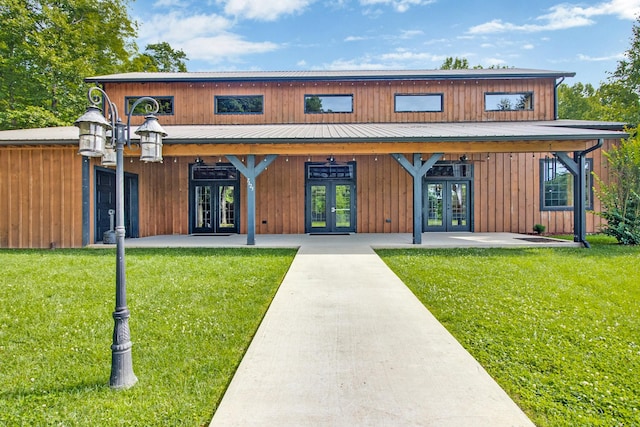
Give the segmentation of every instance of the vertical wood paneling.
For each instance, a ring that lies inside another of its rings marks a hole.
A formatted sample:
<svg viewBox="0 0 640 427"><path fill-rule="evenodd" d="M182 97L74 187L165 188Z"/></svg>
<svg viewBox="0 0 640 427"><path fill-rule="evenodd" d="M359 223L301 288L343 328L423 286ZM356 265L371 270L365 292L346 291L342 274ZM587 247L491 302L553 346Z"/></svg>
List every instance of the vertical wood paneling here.
<svg viewBox="0 0 640 427"><path fill-rule="evenodd" d="M12 151L4 149L0 150L0 212L4 213L0 218L4 218L0 223L0 248L4 248L9 247L9 229L8 225L10 224L9 193L10 188L8 171L11 169L9 168L10 162L10 156Z"/></svg>
<svg viewBox="0 0 640 427"><path fill-rule="evenodd" d="M0 207L3 213L0 223L0 247L21 248L77 247L82 245L81 236L82 225L81 210L81 157L77 156L75 147L62 148L32 147L15 148L3 147L0 151Z"/></svg>
<svg viewBox="0 0 640 427"><path fill-rule="evenodd" d="M161 116L161 122L166 125L183 124L255 124L278 123L419 122L545 120L553 119L554 80L550 79L524 79L520 80L465 80L447 81L427 80L374 82L320 81L314 83L293 81L242 83L148 83L143 85L127 83L109 83L108 88L112 100L124 112L124 96L174 96L174 115ZM444 97L444 111L440 113L395 113L393 104L395 93L442 93ZM264 95L264 114L215 115L213 105L215 95ZM484 112L484 92L523 92L534 91L534 110L528 111ZM304 94L353 94L354 113L318 114L304 114ZM143 117L132 117L132 123L138 125L143 122Z"/></svg>

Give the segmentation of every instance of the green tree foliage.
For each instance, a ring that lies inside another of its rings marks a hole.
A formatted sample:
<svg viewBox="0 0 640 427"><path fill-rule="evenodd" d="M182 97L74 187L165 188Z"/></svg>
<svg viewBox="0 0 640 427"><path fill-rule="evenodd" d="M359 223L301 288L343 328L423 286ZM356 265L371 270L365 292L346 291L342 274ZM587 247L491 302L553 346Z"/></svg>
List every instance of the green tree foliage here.
<svg viewBox="0 0 640 427"><path fill-rule="evenodd" d="M633 35L630 48L625 52L625 58L619 61L616 69L600 87L596 89L588 84L577 83L570 87L565 84L560 85L558 94L559 104L559 117L565 119L616 121L625 123L632 128L637 127L640 123L640 16L632 28Z"/></svg>
<svg viewBox="0 0 640 427"><path fill-rule="evenodd" d="M447 57L439 69L444 70L450 70L465 69L469 69L469 61L465 58L451 57Z"/></svg>
<svg viewBox="0 0 640 427"><path fill-rule="evenodd" d="M602 108L597 91L591 84L587 84L577 83L572 86L563 83L558 88L558 113L559 117L564 119L587 120L601 120L601 112Z"/></svg>
<svg viewBox="0 0 640 427"><path fill-rule="evenodd" d="M87 101L86 96L87 85L83 83L84 77L152 68L159 71L182 70L186 57L182 51L174 51L166 42L148 46L144 54L138 54L137 47L133 41L137 31L137 24L128 15L129 0L0 0L0 22L3 29L0 33L0 129L12 129L48 125L70 124L85 110Z"/></svg>
<svg viewBox="0 0 640 427"><path fill-rule="evenodd" d="M447 70L468 69L472 68L473 69L483 69L483 66L477 65L470 67L468 60L465 58L451 57L447 57L439 69L443 70ZM491 65L488 69L498 69L509 68L508 66Z"/></svg>
<svg viewBox="0 0 640 427"><path fill-rule="evenodd" d="M136 71L157 72L186 72L187 68L185 62L188 58L183 50L174 50L167 41L160 43L147 45L143 53L134 57L131 68Z"/></svg>
<svg viewBox="0 0 640 427"><path fill-rule="evenodd" d="M632 136L605 154L609 164L610 183L606 184L597 178L600 183L600 189L597 194L602 203L603 211L599 214L608 221L603 230L605 234L615 237L620 243L636 245L640 244L640 140L637 132L633 132Z"/></svg>

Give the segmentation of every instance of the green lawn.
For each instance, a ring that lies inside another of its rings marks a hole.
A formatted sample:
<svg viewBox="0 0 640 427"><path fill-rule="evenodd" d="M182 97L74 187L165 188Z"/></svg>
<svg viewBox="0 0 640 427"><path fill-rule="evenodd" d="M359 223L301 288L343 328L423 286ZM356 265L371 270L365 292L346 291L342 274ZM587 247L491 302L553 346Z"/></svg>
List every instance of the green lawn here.
<svg viewBox="0 0 640 427"><path fill-rule="evenodd" d="M430 310L474 356L525 411L538 426L640 426L640 248L612 245L608 238L588 238L593 245L592 249L463 249L441 250L378 250L379 254Z"/></svg>
<svg viewBox="0 0 640 427"><path fill-rule="evenodd" d="M111 250L0 251L0 400L0 425L16 426L194 426L207 425L222 395L289 266L295 250L233 249L131 249L127 251L127 278L134 371L140 381L129 391L113 391L108 387L111 358L110 348L113 327L115 252Z"/></svg>
<svg viewBox="0 0 640 427"><path fill-rule="evenodd" d="M115 258L113 250L0 251L0 425L49 426L119 425L146 426L207 425L234 371L293 258L294 250L238 249L128 249L127 270L134 370L140 381L129 391L112 391L109 386ZM468 350L476 357L539 426L640 426L640 249L613 245L610 240L589 236L593 249L514 249L380 250L381 256Z"/></svg>

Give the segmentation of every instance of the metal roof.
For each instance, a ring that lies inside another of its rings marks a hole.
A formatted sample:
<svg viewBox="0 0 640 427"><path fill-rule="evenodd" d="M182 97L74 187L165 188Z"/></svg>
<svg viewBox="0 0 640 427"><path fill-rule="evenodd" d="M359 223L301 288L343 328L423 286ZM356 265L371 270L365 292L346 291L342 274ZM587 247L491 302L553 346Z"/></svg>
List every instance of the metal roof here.
<svg viewBox="0 0 640 427"><path fill-rule="evenodd" d="M85 82L96 83L121 82L203 82L214 81L223 82L246 81L287 81L334 80L338 81L387 80L438 79L458 80L463 79L514 79L537 78L554 78L575 77L575 72L509 68L500 69L473 69L451 70L369 70L335 71L330 70L316 71L247 71L193 72L139 72L115 74L85 78Z"/></svg>
<svg viewBox="0 0 640 427"><path fill-rule="evenodd" d="M584 122L585 126L578 129L576 121L542 121L536 122L410 123L323 124L226 125L190 125L162 126L169 135L163 140L168 144L221 144L225 143L242 144L259 144L280 143L313 144L342 142L347 143L407 142L533 141L617 139L629 136L618 130L589 128L594 122ZM0 131L0 145L45 145L77 143L79 131L77 127L58 127L52 128Z"/></svg>

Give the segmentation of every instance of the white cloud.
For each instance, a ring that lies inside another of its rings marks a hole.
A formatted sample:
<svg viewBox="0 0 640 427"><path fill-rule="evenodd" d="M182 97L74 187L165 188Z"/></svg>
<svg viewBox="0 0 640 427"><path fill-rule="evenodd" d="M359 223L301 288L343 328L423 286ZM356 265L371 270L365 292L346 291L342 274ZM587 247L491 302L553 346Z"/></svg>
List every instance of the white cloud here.
<svg viewBox="0 0 640 427"><path fill-rule="evenodd" d="M235 34L225 33L214 36L195 38L189 40L183 44L182 48L191 60L205 60L214 63L236 59L244 55L269 52L279 49L279 45L269 42L250 42Z"/></svg>
<svg viewBox="0 0 640 427"><path fill-rule="evenodd" d="M401 33L400 38L403 39L407 39L419 36L424 35L424 32L420 30L402 30Z"/></svg>
<svg viewBox="0 0 640 427"><path fill-rule="evenodd" d="M214 63L223 61L236 59L244 55L269 52L279 49L279 45L267 41L255 42L247 41L241 36L231 32L233 25L231 21L219 15L213 14L199 14L189 15L182 11L172 11L171 13L154 15L147 21L141 22L139 44L144 45L161 41L166 41L175 49L182 49L190 60L206 60Z"/></svg>
<svg viewBox="0 0 640 427"><path fill-rule="evenodd" d="M264 21L273 21L284 15L292 14L300 12L316 0L278 0L274 1L266 0L217 0L218 3L224 4L224 10L226 14L245 19L252 19Z"/></svg>
<svg viewBox="0 0 640 427"><path fill-rule="evenodd" d="M503 66L507 64L504 60L497 58L488 58L483 61L486 67L497 66Z"/></svg>
<svg viewBox="0 0 640 427"><path fill-rule="evenodd" d="M523 44L522 49L528 50L531 50L535 48L534 44L528 43L524 45Z"/></svg>
<svg viewBox="0 0 640 427"><path fill-rule="evenodd" d="M365 6L388 5L392 7L399 12L405 12L412 6L416 6L427 5L435 2L437 0L360 0L360 4Z"/></svg>
<svg viewBox="0 0 640 427"><path fill-rule="evenodd" d="M586 7L580 5L565 3L559 4L549 8L548 13L535 18L540 24L514 24L497 19L472 27L468 30L468 34L486 34L510 32L534 32L558 30L591 25L595 23L594 18L598 16L615 16L620 19L633 20L640 12L640 0L613 0Z"/></svg>
<svg viewBox="0 0 640 427"><path fill-rule="evenodd" d="M141 20L141 27L139 33L139 39L147 42L166 41L173 45L181 45L184 41L194 38L222 32L231 27L231 22L224 17L214 14L208 15L204 14L186 15L184 12L174 11L167 14L157 14L152 16L150 20L146 21Z"/></svg>
<svg viewBox="0 0 640 427"><path fill-rule="evenodd" d="M160 8L164 7L169 8L169 7L173 8L178 7L187 7L189 4L187 0L157 0L153 5L154 8Z"/></svg>
<svg viewBox="0 0 640 427"><path fill-rule="evenodd" d="M373 63L369 57L364 59L357 59L347 60L339 59L332 62L328 64L324 64L320 68L324 70L374 70L389 69L389 67L384 64L380 63Z"/></svg>
<svg viewBox="0 0 640 427"><path fill-rule="evenodd" d="M344 39L345 42L347 42L362 41L370 39L368 38L370 37L356 36L349 36Z"/></svg>
<svg viewBox="0 0 640 427"><path fill-rule="evenodd" d="M578 59L582 61L593 62L600 62L618 60L624 59L625 55L622 53L618 53L620 54L608 55L610 56L597 57L593 57L586 55L582 54L578 54Z"/></svg>
<svg viewBox="0 0 640 427"><path fill-rule="evenodd" d="M380 60L387 61L401 62L430 61L436 61L442 57L440 56L425 52L414 52L407 50L402 49L398 49L397 51L380 55Z"/></svg>

